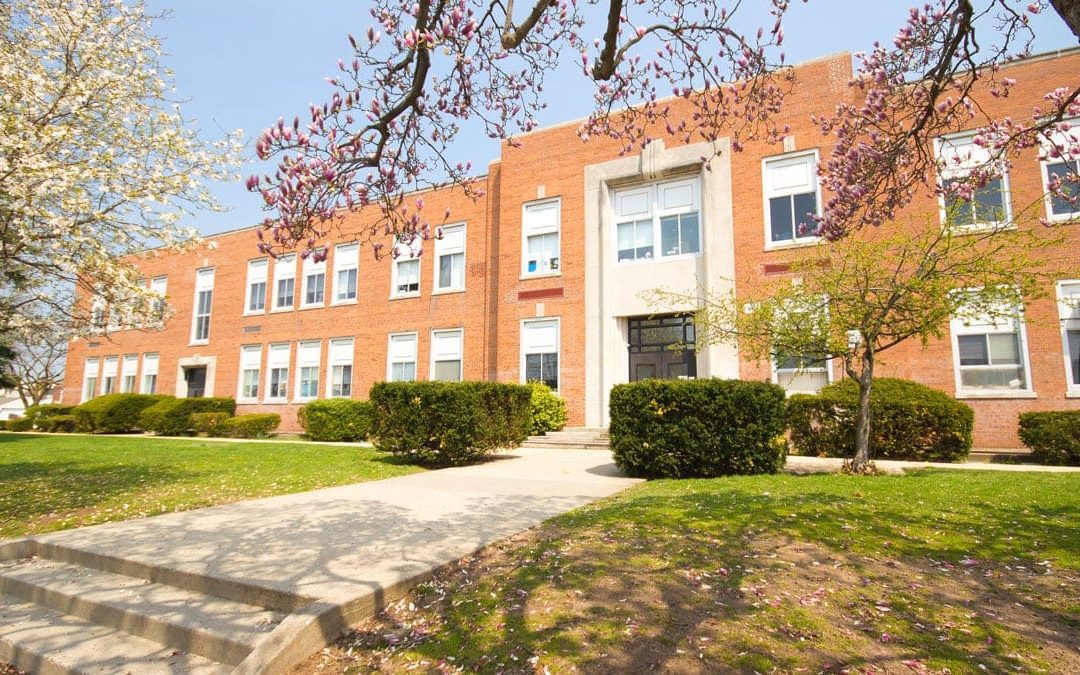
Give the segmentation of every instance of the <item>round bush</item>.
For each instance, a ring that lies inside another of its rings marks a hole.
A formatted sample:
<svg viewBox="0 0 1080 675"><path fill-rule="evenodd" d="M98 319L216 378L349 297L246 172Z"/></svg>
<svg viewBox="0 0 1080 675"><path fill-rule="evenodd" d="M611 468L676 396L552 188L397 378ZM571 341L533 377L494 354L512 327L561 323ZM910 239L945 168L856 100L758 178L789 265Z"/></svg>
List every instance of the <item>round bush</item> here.
<svg viewBox="0 0 1080 675"><path fill-rule="evenodd" d="M565 425L567 420L566 403L552 389L542 382L533 381L528 383L531 393L530 406L531 410L530 433L535 435L562 429Z"/></svg>
<svg viewBox="0 0 1080 675"><path fill-rule="evenodd" d="M974 414L970 407L946 394L915 382L893 378L876 378L871 389L870 411L871 415L870 450L872 458L948 462L961 461L971 449ZM788 401L787 408L791 440L795 453L802 455L829 457L853 457L855 448L855 426L858 398L858 384L852 380L846 379L824 387L818 395L794 395Z"/></svg>
<svg viewBox="0 0 1080 675"><path fill-rule="evenodd" d="M229 417L222 421L219 428L225 436L236 438L259 438L266 437L274 433L280 424L281 419L279 414L274 413L266 414L251 414Z"/></svg>
<svg viewBox="0 0 1080 675"><path fill-rule="evenodd" d="M191 429L191 413L208 412L223 412L234 415L236 405L235 400L230 398L183 398L163 397L160 401L142 411L139 422L141 428L163 436L174 436L188 433Z"/></svg>
<svg viewBox="0 0 1080 675"><path fill-rule="evenodd" d="M42 421L50 417L58 415L71 415L76 406L72 405L56 404L38 404L27 407L24 413L24 417L29 418L38 428L43 428Z"/></svg>
<svg viewBox="0 0 1080 675"><path fill-rule="evenodd" d="M210 436L218 436L222 435L222 424L232 416L226 412L201 412L199 413L192 413L189 418L192 430L196 433L204 433Z"/></svg>
<svg viewBox="0 0 1080 675"><path fill-rule="evenodd" d="M72 433L76 431L78 422L77 418L73 415L67 414L58 414L38 419L37 425L39 429L46 432L59 433Z"/></svg>
<svg viewBox="0 0 1080 675"><path fill-rule="evenodd" d="M370 402L340 398L313 401L302 407L298 413L298 419L306 434L312 441L365 441L371 433L374 409Z"/></svg>
<svg viewBox="0 0 1080 675"><path fill-rule="evenodd" d="M768 383L713 379L693 380L648 380L614 386L610 398L610 433L612 449L616 464L630 475L644 477L712 477L721 475L775 473L784 465L786 453L783 388Z"/></svg>
<svg viewBox="0 0 1080 675"><path fill-rule="evenodd" d="M140 416L145 409L159 402L162 397L157 395L126 393L114 393L97 397L75 407L71 412L77 419L77 426L80 431L99 433L127 433L139 427Z"/></svg>
<svg viewBox="0 0 1080 675"><path fill-rule="evenodd" d="M17 417L6 421L6 430L14 432L18 432L33 431L34 423L32 419L28 417Z"/></svg>
<svg viewBox="0 0 1080 675"><path fill-rule="evenodd" d="M1080 466L1080 410L1024 413L1019 416L1019 435L1023 443L1033 451L1033 460L1043 464Z"/></svg>

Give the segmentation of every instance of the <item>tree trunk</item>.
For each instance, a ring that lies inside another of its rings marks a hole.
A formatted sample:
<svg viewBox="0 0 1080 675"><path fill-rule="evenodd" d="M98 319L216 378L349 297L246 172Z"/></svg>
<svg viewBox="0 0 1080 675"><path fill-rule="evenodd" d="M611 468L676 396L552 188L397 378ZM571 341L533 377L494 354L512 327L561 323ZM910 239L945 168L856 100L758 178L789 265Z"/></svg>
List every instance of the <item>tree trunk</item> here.
<svg viewBox="0 0 1080 675"><path fill-rule="evenodd" d="M868 469L870 458L870 431L871 427L870 402L874 362L874 353L868 348L864 354L862 370L859 377L859 393L855 432L855 453L849 469L854 473L862 473Z"/></svg>
<svg viewBox="0 0 1080 675"><path fill-rule="evenodd" d="M1050 3L1076 37L1080 38L1080 0L1050 0Z"/></svg>

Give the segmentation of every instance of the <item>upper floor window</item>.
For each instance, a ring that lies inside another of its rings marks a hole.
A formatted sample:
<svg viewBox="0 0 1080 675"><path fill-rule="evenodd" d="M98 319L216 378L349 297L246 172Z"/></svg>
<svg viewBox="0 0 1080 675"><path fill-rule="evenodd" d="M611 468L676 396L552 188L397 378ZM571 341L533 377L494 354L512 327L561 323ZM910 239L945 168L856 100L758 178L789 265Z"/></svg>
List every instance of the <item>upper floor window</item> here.
<svg viewBox="0 0 1080 675"><path fill-rule="evenodd" d="M417 333L405 333L403 334L391 334L389 338L387 377L388 381L416 381L417 337Z"/></svg>
<svg viewBox="0 0 1080 675"><path fill-rule="evenodd" d="M1062 335L1063 350L1065 359L1067 388L1070 393L1080 393L1080 280L1065 280L1057 283L1057 296Z"/></svg>
<svg viewBox="0 0 1080 675"><path fill-rule="evenodd" d="M295 302L295 290L296 258L294 254L280 256L276 261L274 267L274 301L273 310L278 311L293 309Z"/></svg>
<svg viewBox="0 0 1080 675"><path fill-rule="evenodd" d="M167 276L159 276L151 279L150 284L150 290L156 296L153 301L153 312L155 320L159 323L163 322L165 314L167 290Z"/></svg>
<svg viewBox="0 0 1080 675"><path fill-rule="evenodd" d="M1047 191L1046 202L1048 220L1054 221L1064 221L1080 218L1080 148L1080 118L1069 122L1069 131L1059 130L1053 133L1050 139L1044 142L1041 154L1044 182L1044 187ZM1050 192L1051 181L1059 184L1058 190L1055 194Z"/></svg>
<svg viewBox="0 0 1080 675"><path fill-rule="evenodd" d="M245 302L245 313L260 313L265 310L266 302L269 261L266 257L258 260L249 261L247 272L247 288Z"/></svg>
<svg viewBox="0 0 1080 675"><path fill-rule="evenodd" d="M399 241L395 244L396 257L393 262L392 278L392 297L409 297L419 295L420 287L420 262L419 258L423 241L418 237L407 243Z"/></svg>
<svg viewBox="0 0 1080 675"><path fill-rule="evenodd" d="M465 224L459 224L442 228L442 237L435 240L435 267L436 289L441 291L452 290L463 290L465 286Z"/></svg>
<svg viewBox="0 0 1080 675"><path fill-rule="evenodd" d="M203 343L209 340L211 310L214 281L214 268L205 268L197 271L196 276L193 325L191 342L196 343Z"/></svg>
<svg viewBox="0 0 1080 675"><path fill-rule="evenodd" d="M559 272L560 260L561 200L557 198L523 204L522 231L523 248L522 255L522 276L553 274Z"/></svg>
<svg viewBox="0 0 1080 675"><path fill-rule="evenodd" d="M331 340L328 352L328 358L330 369L330 396L347 398L351 396L353 354L354 346L354 338L343 338Z"/></svg>
<svg viewBox="0 0 1080 675"><path fill-rule="evenodd" d="M1028 370L1026 339L1021 308L1012 308L1005 311L981 312L974 307L961 311L950 321L956 365L957 393L1006 393L1020 391L1032 391Z"/></svg>
<svg viewBox="0 0 1080 675"><path fill-rule="evenodd" d="M334 303L340 303L354 302L357 298L359 254L359 243L336 245L334 255Z"/></svg>
<svg viewBox="0 0 1080 675"><path fill-rule="evenodd" d="M699 253L701 248L700 205L700 180L692 178L621 190L614 194L617 252L617 261L622 262Z"/></svg>
<svg viewBox="0 0 1080 675"><path fill-rule="evenodd" d="M432 352L432 364L431 379L441 381L460 381L462 377L462 353L463 349L462 340L463 330L455 330L433 331L431 348Z"/></svg>
<svg viewBox="0 0 1080 675"><path fill-rule="evenodd" d="M816 172L818 157L817 150L795 153L763 160L763 184L766 212L766 247L818 241L818 225L814 217L820 215L820 190Z"/></svg>
<svg viewBox="0 0 1080 675"><path fill-rule="evenodd" d="M326 265L325 260L316 262L313 254L304 259L303 263L304 281L304 292L302 306L306 307L323 305L325 295L325 275Z"/></svg>
<svg viewBox="0 0 1080 675"><path fill-rule="evenodd" d="M991 150L977 145L973 142L974 134L966 133L938 139L937 146L940 174L944 223L952 227L968 229L993 228L1006 224L1010 220L1007 175L1002 165L994 161Z"/></svg>
<svg viewBox="0 0 1080 675"><path fill-rule="evenodd" d="M91 330L98 332L104 331L106 327L106 306L104 298L101 295L101 286L95 286L94 293L91 302L90 318Z"/></svg>

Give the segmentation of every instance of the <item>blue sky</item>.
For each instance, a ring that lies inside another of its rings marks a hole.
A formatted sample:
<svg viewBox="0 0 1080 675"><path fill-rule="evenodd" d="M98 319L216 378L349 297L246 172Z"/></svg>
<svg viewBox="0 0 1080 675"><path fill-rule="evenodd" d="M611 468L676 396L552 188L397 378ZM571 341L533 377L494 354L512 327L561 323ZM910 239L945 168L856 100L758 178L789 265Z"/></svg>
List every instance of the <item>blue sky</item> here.
<svg viewBox="0 0 1080 675"><path fill-rule="evenodd" d="M147 0L151 12L169 11L172 15L155 26L167 54L164 62L173 70L179 97L185 100L185 115L195 118L204 137L219 138L226 132L243 128L248 150L242 176L267 170L250 149L261 130L281 116L288 118L307 111L309 102L322 103L331 89L323 78L335 74L337 59L349 56L348 33L360 34L370 23L367 1L341 0ZM809 4L794 0L786 22L786 53L789 64L835 52L869 50L874 40L889 41L902 23L913 0L810 0ZM207 234L253 225L262 220L261 199L238 183L212 185L218 200L230 210L224 213L203 213L189 223ZM545 125L587 116L591 97L588 85L576 69L558 80L567 84L559 91L549 79L549 107L537 117ZM1078 42L1052 10L1036 18L1037 52L1075 46ZM464 130L454 161L471 160L479 171L498 155L498 143L475 131ZM750 0L744 5L765 4L764 0Z"/></svg>

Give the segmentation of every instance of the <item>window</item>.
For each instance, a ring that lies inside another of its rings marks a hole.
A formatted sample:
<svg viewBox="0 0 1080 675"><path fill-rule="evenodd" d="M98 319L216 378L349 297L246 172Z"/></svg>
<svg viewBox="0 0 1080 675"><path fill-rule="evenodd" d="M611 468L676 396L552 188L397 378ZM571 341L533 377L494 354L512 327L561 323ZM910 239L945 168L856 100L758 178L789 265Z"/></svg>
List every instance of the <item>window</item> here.
<svg viewBox="0 0 1080 675"><path fill-rule="evenodd" d="M359 246L356 242L351 244L339 245L335 248L334 259L334 303L341 303L354 302L357 298L358 265L359 257Z"/></svg>
<svg viewBox="0 0 1080 675"><path fill-rule="evenodd" d="M414 381L416 377L417 333L408 333L406 334L391 334L389 338L388 359L388 368L387 377L388 381Z"/></svg>
<svg viewBox="0 0 1080 675"><path fill-rule="evenodd" d="M160 276L152 279L150 283L150 289L157 297L154 301L153 309L154 317L159 325L163 323L165 317L167 288L167 276Z"/></svg>
<svg viewBox="0 0 1080 675"><path fill-rule="evenodd" d="M155 353L143 354L142 375L142 385L140 393L147 394L153 394L157 392L157 381L159 362L159 356Z"/></svg>
<svg viewBox="0 0 1080 675"><path fill-rule="evenodd" d="M815 393L830 382L830 375L829 362L823 354L803 354L791 356L776 354L773 361L774 373L774 381L789 393Z"/></svg>
<svg viewBox="0 0 1080 675"><path fill-rule="evenodd" d="M813 218L820 214L820 193L816 172L817 150L763 160L763 184L766 219L766 247L817 241L818 224Z"/></svg>
<svg viewBox="0 0 1080 675"><path fill-rule="evenodd" d="M435 278L436 290L463 290L465 285L465 224L443 227L441 239L435 239Z"/></svg>
<svg viewBox="0 0 1080 675"><path fill-rule="evenodd" d="M330 397L351 397L352 369L354 342L352 338L332 339L329 348L328 359L330 367L331 390Z"/></svg>
<svg viewBox="0 0 1080 675"><path fill-rule="evenodd" d="M463 330L432 331L432 380L443 381L462 381L462 340Z"/></svg>
<svg viewBox="0 0 1080 675"><path fill-rule="evenodd" d="M560 239L561 205L559 198L540 202L527 203L523 207L523 253L522 276L559 273L560 265Z"/></svg>
<svg viewBox="0 0 1080 675"><path fill-rule="evenodd" d="M294 254L278 257L274 267L274 311L281 311L293 309L295 300L295 288L296 258Z"/></svg>
<svg viewBox="0 0 1080 675"><path fill-rule="evenodd" d="M399 241L394 245L397 256L394 260L392 274L392 297L406 297L418 295L420 287L420 262L418 258L421 252L422 240L418 237L407 243Z"/></svg>
<svg viewBox="0 0 1080 675"><path fill-rule="evenodd" d="M191 343L204 343L209 341L210 319L214 279L214 268L209 268L197 270L195 288L195 307Z"/></svg>
<svg viewBox="0 0 1080 675"><path fill-rule="evenodd" d="M246 345L241 347L240 365L239 400L246 402L254 402L258 400L259 392L260 369L262 354L262 345Z"/></svg>
<svg viewBox="0 0 1080 675"><path fill-rule="evenodd" d="M260 313L264 311L266 306L267 283L269 263L267 258L249 261L247 273L247 290L245 302L245 313Z"/></svg>
<svg viewBox="0 0 1080 675"><path fill-rule="evenodd" d="M312 400L318 397L321 341L307 341L298 343L297 365L299 376L297 382L297 388L296 399L301 400Z"/></svg>
<svg viewBox="0 0 1080 675"><path fill-rule="evenodd" d="M1066 382L1069 393L1080 393L1080 279L1057 282L1057 294L1066 369Z"/></svg>
<svg viewBox="0 0 1080 675"><path fill-rule="evenodd" d="M138 354L132 354L123 356L121 375L121 393L134 393L136 388L138 361Z"/></svg>
<svg viewBox="0 0 1080 675"><path fill-rule="evenodd" d="M942 193L943 222L953 227L964 228L993 228L1009 221L1009 213L1007 176L1001 166L994 165L990 150L973 144L973 134L963 134L939 139L937 145ZM955 186L965 182L973 171L992 167L994 176L982 186L975 188L969 200L954 192Z"/></svg>
<svg viewBox="0 0 1080 675"><path fill-rule="evenodd" d="M1047 191L1046 202L1048 221L1065 221L1080 217L1080 201L1071 201L1063 196L1049 193L1050 181L1060 181L1062 193L1072 198L1080 198L1080 156L1068 156L1068 150L1076 146L1076 139L1080 134L1080 119L1070 121L1071 126L1069 131L1056 131L1050 141L1045 143L1041 157L1044 176L1044 186Z"/></svg>
<svg viewBox="0 0 1080 675"><path fill-rule="evenodd" d="M315 262L314 253L303 260L304 285L304 293L302 306L306 307L323 305L325 295L325 272L326 266L325 261Z"/></svg>
<svg viewBox="0 0 1080 675"><path fill-rule="evenodd" d="M621 262L700 253L700 182L696 179L673 181L619 191L614 194L614 205L616 229L617 261ZM655 244L658 240L660 244L658 251Z"/></svg>
<svg viewBox="0 0 1080 675"><path fill-rule="evenodd" d="M979 314L974 310L960 312L951 322L957 371L957 393L1005 393L1031 390L1028 374L1025 333L1020 308L1014 308L1012 318L1003 318L1004 312L994 312L995 317Z"/></svg>
<svg viewBox="0 0 1080 675"><path fill-rule="evenodd" d="M558 391L559 385L559 319L544 319L542 320L531 320L522 322L521 349L521 378L523 382L538 381L545 383L553 390Z"/></svg>
<svg viewBox="0 0 1080 675"><path fill-rule="evenodd" d="M86 401L95 397L97 391L99 364L99 358L90 358L85 361L82 396L82 401Z"/></svg>
<svg viewBox="0 0 1080 675"><path fill-rule="evenodd" d="M103 332L106 327L106 315L105 300L100 296L101 291L100 287L95 287L94 295L91 302L90 319L92 332Z"/></svg>
<svg viewBox="0 0 1080 675"><path fill-rule="evenodd" d="M118 367L118 357L105 357L102 372L102 395L115 393Z"/></svg>
<svg viewBox="0 0 1080 675"><path fill-rule="evenodd" d="M268 371L266 385L267 391L265 401L281 401L287 400L287 393L289 373L290 347L289 343L270 344L267 359L267 367Z"/></svg>

